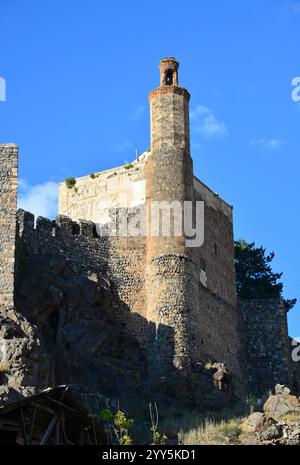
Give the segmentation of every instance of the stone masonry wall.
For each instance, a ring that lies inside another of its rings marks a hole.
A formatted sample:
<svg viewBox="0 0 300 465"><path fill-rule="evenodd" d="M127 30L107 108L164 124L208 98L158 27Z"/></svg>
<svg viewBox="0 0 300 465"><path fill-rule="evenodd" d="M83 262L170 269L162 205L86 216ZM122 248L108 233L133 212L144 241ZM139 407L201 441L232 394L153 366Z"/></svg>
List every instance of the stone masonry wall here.
<svg viewBox="0 0 300 465"><path fill-rule="evenodd" d="M17 206L18 164L18 147L13 144L0 145L0 306L9 307L13 307L14 277L15 251L15 242L16 224L15 217Z"/></svg>
<svg viewBox="0 0 300 465"><path fill-rule="evenodd" d="M145 248L144 239L140 237L121 238L117 237L98 237L93 223L84 221L76 223L64 216L59 216L55 222L39 217L34 228L34 216L30 213L19 209L17 222L19 250L18 259L18 267L22 266L22 262L29 252L47 257L56 256L64 257L76 275L86 272L90 279L95 279L92 274L104 276L109 286L113 296L113 313L112 318L116 318L124 327L129 332L145 343L144 319L139 316L143 314L145 305L144 276ZM130 311L131 317L127 318Z"/></svg>
<svg viewBox="0 0 300 465"><path fill-rule="evenodd" d="M195 315L195 321L198 329L196 333L197 337L196 344L199 359L203 362L224 362L227 369L232 376L232 380L237 394L243 394L246 388L243 370L244 365L242 341L242 320L238 309L227 302L199 283L199 303Z"/></svg>
<svg viewBox="0 0 300 465"><path fill-rule="evenodd" d="M171 367L173 361L175 366L180 367L182 358L192 363L197 360L206 361L223 361L237 382L240 374L239 369L238 314L234 308L207 289L203 287L198 279L199 269L190 258L175 254L163 255L155 259L145 268L146 259L145 238L139 237L98 237L93 223L85 221L77 223L64 216L59 216L55 222L39 217L34 228L34 218L32 214L19 210L17 219L18 241L18 269L23 266L23 262L28 255L44 256L46 261L59 256L63 257L76 275L86 274L89 279L96 280L95 276L102 275L107 282L113 297L112 302L112 319L122 325L127 332L138 340L141 345L148 349L158 369L165 369L167 363ZM149 300L153 302L160 313L151 315L146 305L146 295Z"/></svg>
<svg viewBox="0 0 300 465"><path fill-rule="evenodd" d="M96 223L105 224L110 221L109 208L132 208L145 203L145 189L144 168L145 160L149 155L150 151L139 156L139 159L130 164L91 175L81 177L76 179L76 185L72 188L68 188L65 182L59 184L59 204L58 206L59 214L68 216L74 220L84 219L92 221Z"/></svg>
<svg viewBox="0 0 300 465"><path fill-rule="evenodd" d="M247 377L249 381L249 388L251 392L259 394L264 394L278 383L292 387L293 382L290 369L290 359L286 309L280 300L272 299L260 300L240 301L239 306L243 315L244 337L242 337L247 369Z"/></svg>
<svg viewBox="0 0 300 465"><path fill-rule="evenodd" d="M194 306L197 299L197 289L194 285L195 281L194 265L188 257L174 254L166 254L152 260L147 266L146 271L146 278L147 286L146 293L148 302L147 309L147 319L156 323L157 333L153 354L154 359L160 362L156 365L166 370L173 365L180 370L185 369L189 370L196 360L195 332L200 328L197 328L194 319Z"/></svg>
<svg viewBox="0 0 300 465"><path fill-rule="evenodd" d="M204 217L204 242L202 246L192 250L193 256L198 268L198 271L203 270L206 276L206 287L214 294L221 297L224 301L233 306L236 306L237 299L236 294L235 268L234 259L234 249L233 230L232 215L217 208L210 206L208 201L197 191L195 191L195 198L197 201L201 200L205 202Z"/></svg>

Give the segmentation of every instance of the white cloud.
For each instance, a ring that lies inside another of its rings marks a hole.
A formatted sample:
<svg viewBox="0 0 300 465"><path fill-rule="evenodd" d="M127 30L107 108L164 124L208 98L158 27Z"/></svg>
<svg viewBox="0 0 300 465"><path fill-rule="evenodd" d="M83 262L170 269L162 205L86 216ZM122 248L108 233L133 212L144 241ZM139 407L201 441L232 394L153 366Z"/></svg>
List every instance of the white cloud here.
<svg viewBox="0 0 300 465"><path fill-rule="evenodd" d="M193 120L197 121L197 120L204 115L210 114L211 112L211 110L205 106L201 105L198 105L195 109L190 112L190 119Z"/></svg>
<svg viewBox="0 0 300 465"><path fill-rule="evenodd" d="M288 11L295 14L300 14L300 2L292 2L284 8L286 8L286 11Z"/></svg>
<svg viewBox="0 0 300 465"><path fill-rule="evenodd" d="M130 118L132 120L139 120L145 111L146 110L146 106L144 105L138 105L133 111Z"/></svg>
<svg viewBox="0 0 300 465"><path fill-rule="evenodd" d="M270 150L274 150L278 149L284 145L284 139L280 138L273 138L269 139L261 138L255 138L251 140L251 145L256 146L260 146L266 148Z"/></svg>
<svg viewBox="0 0 300 465"><path fill-rule="evenodd" d="M0 101L6 101L6 83L4 78L0 77Z"/></svg>
<svg viewBox="0 0 300 465"><path fill-rule="evenodd" d="M58 207L58 190L56 182L48 182L32 186L28 184L25 180L21 179L19 182L19 190L18 207L30 212L34 214L36 219L38 216L42 216L51 219L55 217L57 213Z"/></svg>
<svg viewBox="0 0 300 465"><path fill-rule="evenodd" d="M223 137L228 135L228 131L226 126L224 122L218 120L213 113L212 110L207 107L202 105L198 105L190 114L191 121L193 121L195 129L198 132L203 136L207 138L219 137Z"/></svg>

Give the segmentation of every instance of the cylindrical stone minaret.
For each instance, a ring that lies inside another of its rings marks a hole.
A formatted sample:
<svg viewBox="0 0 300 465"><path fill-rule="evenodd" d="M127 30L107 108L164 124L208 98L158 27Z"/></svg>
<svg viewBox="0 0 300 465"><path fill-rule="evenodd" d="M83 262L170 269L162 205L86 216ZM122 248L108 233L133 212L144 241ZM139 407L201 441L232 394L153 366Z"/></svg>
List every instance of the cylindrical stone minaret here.
<svg viewBox="0 0 300 465"><path fill-rule="evenodd" d="M173 231L174 223L180 221L183 225L183 201L193 201L193 165L190 153L189 107L190 96L187 90L178 85L178 70L179 64L172 56L160 61L160 86L151 92L149 97L151 116L151 154L147 161L145 169L146 185L147 237L146 292L147 320L155 323L156 333L149 342L150 347L154 348L156 363L160 365L173 364L176 368L185 370L190 367L194 359L195 345L193 317L197 295L196 272L191 253L187 247L184 233L174 236ZM165 206L181 205L182 215L181 219L178 210L171 214L171 234L163 236L163 229L159 227L159 235L153 235L154 210L157 206L156 202L165 202Z"/></svg>

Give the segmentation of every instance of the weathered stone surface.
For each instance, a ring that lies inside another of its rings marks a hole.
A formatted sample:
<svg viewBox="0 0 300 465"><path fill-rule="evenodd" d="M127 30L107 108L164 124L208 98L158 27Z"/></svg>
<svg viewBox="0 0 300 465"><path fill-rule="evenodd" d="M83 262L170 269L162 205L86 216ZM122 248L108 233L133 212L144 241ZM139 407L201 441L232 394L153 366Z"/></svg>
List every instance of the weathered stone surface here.
<svg viewBox="0 0 300 465"><path fill-rule="evenodd" d="M113 297L108 278L98 270L77 268L68 255L51 253L54 249L54 242L39 252L27 241L19 243L18 254L26 244L28 257L19 269L16 290L16 306L37 330L41 341L45 344L44 359L53 360L52 369L53 384L78 384L107 395L121 396L131 386L132 392L140 386L146 366L145 352L135 339L131 337L120 321L114 319Z"/></svg>
<svg viewBox="0 0 300 465"><path fill-rule="evenodd" d="M266 415L262 415L264 416L262 417L257 421L255 429L256 432L260 433L264 431L271 426L275 425L276 423L276 422L273 418Z"/></svg>
<svg viewBox="0 0 300 465"><path fill-rule="evenodd" d="M15 376L14 387L6 376L3 380L3 401L8 400L14 394L32 393L53 384L77 384L115 399L128 398L144 399L145 405L153 395L157 401L164 402L171 398L178 405L214 410L221 407L230 400L230 394L219 393L213 386L213 375L217 367L210 372L203 370L187 378L172 363L174 342L168 338L168 326L155 326L140 315L135 314L126 303L134 294L134 285L140 285L138 269L140 262L136 263L137 271L132 278L128 270L130 254L126 257L119 244L113 244L105 238L65 234L66 219L61 220L49 229L44 219L38 220L39 227L35 229L32 216L24 211L18 211L18 234L16 252L16 274L14 323L7 313L1 325L1 333L7 340L7 352L11 361L9 369L12 381ZM164 358L169 357L169 364L164 367L163 377L159 367L161 350L165 353ZM13 361L13 353L20 361L20 368Z"/></svg>
<svg viewBox="0 0 300 465"><path fill-rule="evenodd" d="M0 308L13 306L14 276L16 221L17 197L18 175L18 147L13 144L0 145Z"/></svg>
<svg viewBox="0 0 300 465"><path fill-rule="evenodd" d="M244 333L244 353L247 367L248 389L256 395L263 395L279 383L292 387L294 383L294 378L291 369L291 363L292 361L289 350L289 344L287 324L287 313L283 303L279 300L275 299L240 301L239 306L244 319L243 323Z"/></svg>
<svg viewBox="0 0 300 465"><path fill-rule="evenodd" d="M283 385L277 384L276 383L275 390L275 395L283 395L288 396L291 392L291 390L287 387Z"/></svg>
<svg viewBox="0 0 300 465"><path fill-rule="evenodd" d="M266 414L275 418L279 418L284 415L292 413L300 413L300 403L299 399L295 396L289 395L283 395L281 394L279 395L270 396L264 405L264 411Z"/></svg>
<svg viewBox="0 0 300 465"><path fill-rule="evenodd" d="M280 429L277 425L274 424L274 425L267 427L260 435L260 439L264 441L268 441L280 438L282 434L281 430Z"/></svg>
<svg viewBox="0 0 300 465"><path fill-rule="evenodd" d="M247 432L244 443L257 445L264 444L289 445L300 445L300 422L299 399L290 395L290 390L283 385L279 385L275 388L277 394L269 397L265 404L265 409L267 413L256 412L250 415L247 420ZM282 415L289 415L282 419Z"/></svg>
<svg viewBox="0 0 300 465"><path fill-rule="evenodd" d="M30 324L26 318L14 310L5 308L5 312L0 311L0 325L1 329L0 344L0 360L1 364L0 377L0 404L10 401L14 401L21 396L25 396L35 394L38 390L53 384L52 367L52 361L51 356L47 356L43 344L39 337L37 329L34 325Z"/></svg>
<svg viewBox="0 0 300 465"><path fill-rule="evenodd" d="M255 412L249 416L247 420L247 424L249 432L255 432L256 430L257 426L261 420L265 418L265 414L264 414L260 412Z"/></svg>

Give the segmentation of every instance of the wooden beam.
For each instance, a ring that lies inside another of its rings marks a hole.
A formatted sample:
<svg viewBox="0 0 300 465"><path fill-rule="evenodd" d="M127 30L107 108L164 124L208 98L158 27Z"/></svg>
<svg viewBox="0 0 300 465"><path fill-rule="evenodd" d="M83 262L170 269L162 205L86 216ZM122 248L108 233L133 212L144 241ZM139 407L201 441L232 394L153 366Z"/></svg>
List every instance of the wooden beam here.
<svg viewBox="0 0 300 465"><path fill-rule="evenodd" d="M40 445L44 445L46 444L49 437L57 421L57 416L55 415L52 419L42 439L40 443Z"/></svg>
<svg viewBox="0 0 300 465"><path fill-rule="evenodd" d="M35 423L37 407L36 402L34 404L32 419L31 424L29 440L31 444L32 443L32 439L34 427Z"/></svg>
<svg viewBox="0 0 300 465"><path fill-rule="evenodd" d="M89 446L90 445L92 445L89 433L88 428L86 428L86 432L88 439Z"/></svg>
<svg viewBox="0 0 300 465"><path fill-rule="evenodd" d="M19 421L8 419L6 419L0 418L0 426L3 425L8 425L19 426L19 427L21 426Z"/></svg>
<svg viewBox="0 0 300 465"><path fill-rule="evenodd" d="M60 422L62 434L64 440L66 445L73 445L73 444L68 438L66 434L65 427L65 414L63 408L60 413Z"/></svg>
<svg viewBox="0 0 300 465"><path fill-rule="evenodd" d="M51 396L46 396L48 400L54 403L55 404L60 406L69 411L75 415L81 417L81 418L85 415L80 414L79 412L65 404L57 400L50 397Z"/></svg>
<svg viewBox="0 0 300 465"><path fill-rule="evenodd" d="M59 445L60 443L60 423L58 420L56 425L55 440L55 445Z"/></svg>
<svg viewBox="0 0 300 465"><path fill-rule="evenodd" d="M24 444L27 445L28 445L27 434L26 429L26 425L25 420L23 407L21 405L20 409L21 423L22 427L22 431L24 440Z"/></svg>

